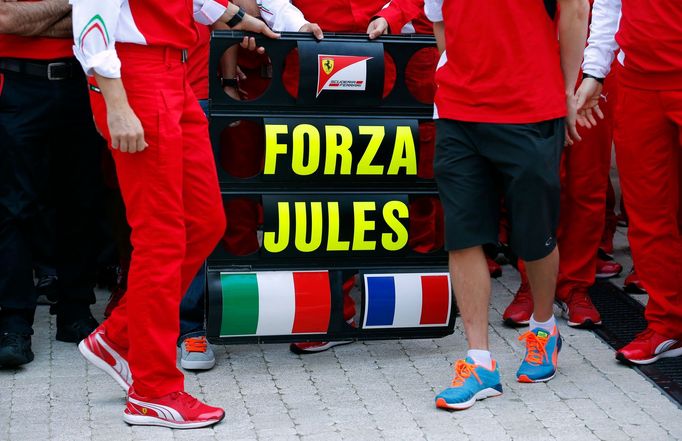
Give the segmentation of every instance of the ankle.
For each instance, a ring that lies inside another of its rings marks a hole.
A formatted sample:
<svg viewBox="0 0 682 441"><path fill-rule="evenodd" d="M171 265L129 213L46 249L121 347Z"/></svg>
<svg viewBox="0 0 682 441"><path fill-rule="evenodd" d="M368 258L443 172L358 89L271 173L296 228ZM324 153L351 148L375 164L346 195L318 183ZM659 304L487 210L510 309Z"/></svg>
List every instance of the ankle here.
<svg viewBox="0 0 682 441"><path fill-rule="evenodd" d="M554 315L551 315L548 320L544 321L539 321L535 319L535 314L533 314L530 319L529 324L529 328L531 331L538 328L545 330L551 333L556 325L556 321Z"/></svg>
<svg viewBox="0 0 682 441"><path fill-rule="evenodd" d="M471 358L475 364L482 366L489 370L492 370L492 363L493 365L491 353L487 350L474 349L470 349L467 353L467 357Z"/></svg>

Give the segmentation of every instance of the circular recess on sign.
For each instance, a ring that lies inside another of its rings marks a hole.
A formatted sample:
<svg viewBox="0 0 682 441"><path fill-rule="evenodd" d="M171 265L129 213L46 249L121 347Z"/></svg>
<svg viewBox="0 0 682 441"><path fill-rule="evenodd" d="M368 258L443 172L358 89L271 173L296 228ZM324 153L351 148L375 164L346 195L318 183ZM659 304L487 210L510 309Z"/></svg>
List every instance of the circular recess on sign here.
<svg viewBox="0 0 682 441"><path fill-rule="evenodd" d="M285 56L284 65L282 73L282 82L287 93L295 99L299 98L298 97L299 86L300 70L298 48L294 48Z"/></svg>
<svg viewBox="0 0 682 441"><path fill-rule="evenodd" d="M259 175L262 170L263 165L265 145L264 130L263 125L251 120L238 120L228 125L220 134L220 165L224 171L234 178L245 179Z"/></svg>
<svg viewBox="0 0 682 441"><path fill-rule="evenodd" d="M222 246L228 253L238 256L245 256L259 252L260 247L258 235L258 230L262 222L262 206L258 200L250 198L240 197L226 199L224 202L224 207L226 218L226 230L221 242Z"/></svg>
<svg viewBox="0 0 682 441"><path fill-rule="evenodd" d="M408 246L414 251L421 254L427 254L442 249L444 245L444 226L443 211L441 203L437 197L433 196L423 196L421 197L411 197L409 205L409 237Z"/></svg>
<svg viewBox="0 0 682 441"><path fill-rule="evenodd" d="M384 52L384 81L383 98L385 98L390 94L394 87L396 79L397 72L395 63L392 57L388 52Z"/></svg>
<svg viewBox="0 0 682 441"><path fill-rule="evenodd" d="M432 104L433 102L436 88L434 76L439 57L439 53L435 47L423 48L415 52L410 59L406 67L405 77L406 87L413 97L418 101L425 104Z"/></svg>
<svg viewBox="0 0 682 441"><path fill-rule="evenodd" d="M267 53L261 54L241 48L239 45L233 45L224 52L221 58L218 69L218 78L226 80L223 89L227 96L236 101L252 101L257 99L263 95L270 86L272 79L272 65Z"/></svg>

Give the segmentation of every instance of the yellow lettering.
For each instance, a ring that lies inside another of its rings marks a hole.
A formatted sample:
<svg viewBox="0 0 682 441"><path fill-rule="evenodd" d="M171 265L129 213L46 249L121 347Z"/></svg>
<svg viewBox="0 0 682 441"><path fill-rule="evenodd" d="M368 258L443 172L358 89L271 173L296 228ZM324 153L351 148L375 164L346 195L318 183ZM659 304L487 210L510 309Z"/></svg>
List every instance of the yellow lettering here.
<svg viewBox="0 0 682 441"><path fill-rule="evenodd" d="M375 221L366 220L365 215L366 211L372 211L376 209L376 203L373 201L356 201L353 203L354 213L354 231L352 249L354 251L368 251L375 250L377 244L373 241L365 241L365 232L375 229Z"/></svg>
<svg viewBox="0 0 682 441"><path fill-rule="evenodd" d="M390 175L397 175L400 168L404 167L407 175L416 175L417 171L417 164L415 144L410 127L406 126L398 126L396 132L395 143L393 153L387 174Z"/></svg>
<svg viewBox="0 0 682 441"><path fill-rule="evenodd" d="M405 219L409 218L409 209L407 205L400 201L389 201L384 206L382 211L384 220L393 233L383 233L381 240L383 248L389 251L397 251L403 248L408 242L408 229L397 219Z"/></svg>
<svg viewBox="0 0 682 441"><path fill-rule="evenodd" d="M277 235L279 241L276 240L276 233L269 231L264 232L263 237L263 246L268 252L275 253L281 252L287 248L289 242L290 230L290 211L288 202L278 202L278 220L279 234Z"/></svg>
<svg viewBox="0 0 682 441"><path fill-rule="evenodd" d="M352 155L350 151L353 142L352 133L347 127L335 125L325 126L326 142L326 153L324 175L335 175L336 167L336 158L341 157L341 163L338 174L343 175L351 175Z"/></svg>
<svg viewBox="0 0 682 441"><path fill-rule="evenodd" d="M340 233L340 225L339 202L328 202L328 217L329 223L328 230L327 251L349 251L350 245L348 241L341 241L339 237Z"/></svg>
<svg viewBox="0 0 682 441"><path fill-rule="evenodd" d="M264 175L274 175L276 172L277 155L282 154L286 154L287 150L287 144L282 144L278 143L278 136L284 134L288 134L288 129L287 125L265 125L265 152Z"/></svg>
<svg viewBox="0 0 682 441"><path fill-rule="evenodd" d="M294 173L300 176L307 176L313 174L319 166L320 158L320 136L319 132L313 125L307 124L300 124L294 128L292 135L293 148L292 159L292 169ZM305 138L308 137L308 162L304 165L305 149Z"/></svg>
<svg viewBox="0 0 682 441"><path fill-rule="evenodd" d="M384 169L384 165L372 165L371 163L376 155L381 145L381 143L385 135L385 128L382 126L359 126L359 135L370 135L372 136L365 151L360 160L357 167L357 175L381 175Z"/></svg>
<svg viewBox="0 0 682 441"><path fill-rule="evenodd" d="M309 242L306 241L307 237L307 214L305 202L294 202L296 223L295 232L295 247L302 252L310 252L314 251L320 247L322 240L323 223L322 206L322 202L310 202L311 211L310 234L311 237Z"/></svg>

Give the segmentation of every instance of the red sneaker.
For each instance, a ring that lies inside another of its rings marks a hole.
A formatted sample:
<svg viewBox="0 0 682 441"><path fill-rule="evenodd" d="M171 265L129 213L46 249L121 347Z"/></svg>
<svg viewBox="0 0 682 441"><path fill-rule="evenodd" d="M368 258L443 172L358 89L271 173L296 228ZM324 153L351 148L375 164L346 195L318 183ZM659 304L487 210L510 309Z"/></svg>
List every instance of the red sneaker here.
<svg viewBox="0 0 682 441"><path fill-rule="evenodd" d="M533 300L529 284L522 282L514 298L504 312L503 316L504 324L511 327L518 327L528 325L531 316L533 312Z"/></svg>
<svg viewBox="0 0 682 441"><path fill-rule="evenodd" d="M601 279L605 279L615 277L621 273L623 268L622 265L615 261L612 257L600 250L599 249L597 260L596 274L596 278Z"/></svg>
<svg viewBox="0 0 682 441"><path fill-rule="evenodd" d="M558 300L563 312L563 317L566 318L569 326L579 328L589 329L602 323L600 315L598 311L591 301L586 289L577 289L570 292L566 299Z"/></svg>
<svg viewBox="0 0 682 441"><path fill-rule="evenodd" d="M642 284L636 272L634 266L630 273L626 278L624 282L624 291L631 294L647 294L647 291Z"/></svg>
<svg viewBox="0 0 682 441"><path fill-rule="evenodd" d="M619 361L630 364L638 364L640 365L653 363L661 358L676 357L682 355L682 342L678 340L668 338L661 335L649 328L636 336L634 340L616 352L616 357Z"/></svg>
<svg viewBox="0 0 682 441"><path fill-rule="evenodd" d="M490 277L495 278L499 278L502 274L502 267L495 261L491 258L487 256L486 255L486 259L490 275Z"/></svg>
<svg viewBox="0 0 682 441"><path fill-rule="evenodd" d="M103 328L100 326L87 337L79 343L78 348L81 353L89 362L109 375L127 392L132 384L132 375L127 360L127 351L110 341L106 336Z"/></svg>
<svg viewBox="0 0 682 441"><path fill-rule="evenodd" d="M336 346L349 344L354 341L331 341L329 342L314 342L292 343L290 346L290 351L296 354L306 354L322 352L332 348Z"/></svg>
<svg viewBox="0 0 682 441"><path fill-rule="evenodd" d="M124 411L124 422L133 425L145 425L160 426L177 429L187 429L204 427L219 423L226 415L223 409L206 405L186 392L176 392L157 398L149 398L141 396L131 390L128 396L126 409Z"/></svg>

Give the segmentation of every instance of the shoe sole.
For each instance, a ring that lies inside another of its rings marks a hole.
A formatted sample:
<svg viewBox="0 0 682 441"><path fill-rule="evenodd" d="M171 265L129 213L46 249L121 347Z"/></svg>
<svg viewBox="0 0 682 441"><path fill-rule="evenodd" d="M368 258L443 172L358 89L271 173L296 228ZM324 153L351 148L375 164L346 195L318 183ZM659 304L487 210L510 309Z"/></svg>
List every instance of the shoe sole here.
<svg viewBox="0 0 682 441"><path fill-rule="evenodd" d="M123 418L126 423L130 425L153 426L158 426L176 429L191 429L207 427L218 423L224 419L224 414L220 419L197 422L178 423L154 417L141 415L132 415L124 412Z"/></svg>
<svg viewBox="0 0 682 441"><path fill-rule="evenodd" d="M4 368L17 368L21 366L29 363L34 360L34 355L31 351L27 357L23 357L14 355L6 355L0 358L0 365Z"/></svg>
<svg viewBox="0 0 682 441"><path fill-rule="evenodd" d="M353 343L355 341L339 341L335 342L329 342L325 345L320 346L313 349L301 349L294 344L290 345L290 351L295 354L302 355L309 354L313 354L325 351L337 346L345 345Z"/></svg>
<svg viewBox="0 0 682 441"><path fill-rule="evenodd" d="M504 319L503 324L509 327L516 328L521 327L528 326L529 322L529 320L525 321L517 321L507 318L509 319Z"/></svg>
<svg viewBox="0 0 682 441"><path fill-rule="evenodd" d="M682 348L666 351L652 358L644 360L634 360L626 358L622 353L618 352L616 354L616 359L626 364L633 365L646 365L651 364L659 360L665 358L671 358L675 357L682 356Z"/></svg>
<svg viewBox="0 0 682 441"><path fill-rule="evenodd" d="M529 383L540 383L547 382L554 378L556 375L556 369L553 374L551 376L544 378L540 379L536 379L534 380L529 377L526 375L522 375L516 378L519 383L531 384Z"/></svg>
<svg viewBox="0 0 682 441"><path fill-rule="evenodd" d="M487 398L496 397L502 395L502 392L494 388L487 388L476 393L470 400L462 403L451 404L447 403L445 399L439 397L436 401L436 405L438 408L452 410L464 410L469 408L473 406L476 401L483 400Z"/></svg>
<svg viewBox="0 0 682 441"><path fill-rule="evenodd" d="M607 279L616 277L620 275L622 271L621 269L621 271L609 273L598 273L594 276L598 279Z"/></svg>
<svg viewBox="0 0 682 441"><path fill-rule="evenodd" d="M114 379L121 388L127 393L131 386L121 377L115 369L114 369L106 362L93 353L87 346L83 340L78 345L79 351L85 359L93 365L107 374Z"/></svg>
<svg viewBox="0 0 682 441"><path fill-rule="evenodd" d="M215 358L209 361L193 361L185 360L181 359L181 367L186 370L210 370L215 366L216 362Z"/></svg>
<svg viewBox="0 0 682 441"><path fill-rule="evenodd" d="M623 287L623 289L626 293L633 294L647 294L647 291L638 287L634 284L628 284Z"/></svg>

